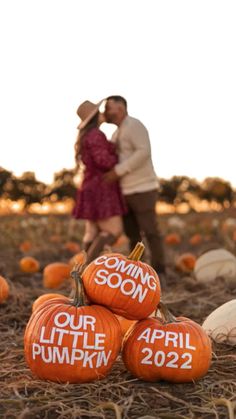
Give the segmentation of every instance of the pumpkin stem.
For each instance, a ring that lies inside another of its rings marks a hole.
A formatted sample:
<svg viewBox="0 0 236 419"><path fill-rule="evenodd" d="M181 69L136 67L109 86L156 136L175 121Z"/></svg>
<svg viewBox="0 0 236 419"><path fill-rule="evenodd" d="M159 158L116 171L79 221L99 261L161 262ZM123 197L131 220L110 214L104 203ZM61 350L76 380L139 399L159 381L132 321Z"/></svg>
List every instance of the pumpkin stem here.
<svg viewBox="0 0 236 419"><path fill-rule="evenodd" d="M75 265L74 266L70 274L73 279L74 279L75 283L75 292L73 304L74 306L79 307L86 305L85 302L85 295L84 288L82 280L81 275L83 271L84 265L79 263Z"/></svg>
<svg viewBox="0 0 236 419"><path fill-rule="evenodd" d="M161 314L162 318L165 324L166 323L171 323L176 322L178 321L174 315L169 311L165 304L161 301L160 301L157 307L157 310L159 310Z"/></svg>
<svg viewBox="0 0 236 419"><path fill-rule="evenodd" d="M128 257L129 260L137 261L140 260L141 257L144 251L145 247L143 243L142 242L138 242L135 247L131 252Z"/></svg>

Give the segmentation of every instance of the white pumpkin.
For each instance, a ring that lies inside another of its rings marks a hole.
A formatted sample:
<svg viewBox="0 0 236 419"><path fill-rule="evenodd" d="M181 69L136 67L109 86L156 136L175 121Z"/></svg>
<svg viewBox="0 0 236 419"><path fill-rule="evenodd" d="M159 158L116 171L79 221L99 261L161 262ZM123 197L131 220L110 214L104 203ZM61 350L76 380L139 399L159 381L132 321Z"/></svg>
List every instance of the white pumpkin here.
<svg viewBox="0 0 236 419"><path fill-rule="evenodd" d="M236 345L236 299L227 302L216 309L206 318L202 325L203 328L210 337L217 342L223 343L221 342L227 343L231 345Z"/></svg>
<svg viewBox="0 0 236 419"><path fill-rule="evenodd" d="M235 229L236 227L236 218L229 218L231 217L228 218L223 222L222 227L223 231L230 231Z"/></svg>
<svg viewBox="0 0 236 419"><path fill-rule="evenodd" d="M180 217L176 216L173 216L169 217L169 218L167 222L168 226L175 229L182 229L186 227L186 223L182 220L181 219Z"/></svg>
<svg viewBox="0 0 236 419"><path fill-rule="evenodd" d="M236 283L236 258L233 254L228 251L224 249L215 249L207 252L200 256L197 260L194 269L194 275L198 281L203 282L214 281L217 277L221 276L230 279L235 279Z"/></svg>

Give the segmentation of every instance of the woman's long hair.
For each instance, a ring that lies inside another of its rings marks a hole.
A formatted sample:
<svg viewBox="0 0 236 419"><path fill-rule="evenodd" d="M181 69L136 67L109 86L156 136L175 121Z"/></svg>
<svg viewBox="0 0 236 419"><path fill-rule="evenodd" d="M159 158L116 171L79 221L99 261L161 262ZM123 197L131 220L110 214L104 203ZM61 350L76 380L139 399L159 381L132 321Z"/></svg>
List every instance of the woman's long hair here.
<svg viewBox="0 0 236 419"><path fill-rule="evenodd" d="M75 147L75 161L78 166L81 160L81 156L83 145L83 139L86 133L92 129L93 128L98 127L99 114L99 110L95 115L83 129L79 130L75 144L74 149Z"/></svg>

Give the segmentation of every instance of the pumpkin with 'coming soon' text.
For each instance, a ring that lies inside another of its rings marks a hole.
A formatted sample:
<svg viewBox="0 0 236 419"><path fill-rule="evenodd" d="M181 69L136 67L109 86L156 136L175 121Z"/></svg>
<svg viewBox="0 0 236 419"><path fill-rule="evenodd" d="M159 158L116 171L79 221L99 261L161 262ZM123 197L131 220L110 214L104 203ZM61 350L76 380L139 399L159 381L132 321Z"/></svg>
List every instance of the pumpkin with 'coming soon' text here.
<svg viewBox="0 0 236 419"><path fill-rule="evenodd" d="M147 264L139 261L144 249L144 245L138 242L135 248L128 257L117 253L107 253L99 257L90 263L83 272L82 277L86 293L90 301L107 307L115 313L131 320L143 319L150 315L155 309L160 299L160 284L158 276L154 269Z"/></svg>

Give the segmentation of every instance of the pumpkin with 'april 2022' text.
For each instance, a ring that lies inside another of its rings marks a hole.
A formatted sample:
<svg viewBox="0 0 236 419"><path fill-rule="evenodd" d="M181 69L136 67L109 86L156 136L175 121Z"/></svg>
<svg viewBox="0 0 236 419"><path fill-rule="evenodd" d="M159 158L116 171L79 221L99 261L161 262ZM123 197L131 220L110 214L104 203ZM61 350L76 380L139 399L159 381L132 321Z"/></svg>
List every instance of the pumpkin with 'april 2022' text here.
<svg viewBox="0 0 236 419"><path fill-rule="evenodd" d="M73 301L62 298L53 298L43 303L32 315L26 327L24 339L24 347L26 362L31 370L38 378L57 382L84 383L103 378L107 375L116 359L120 350L122 338L120 324L114 314L106 308L96 305L85 305L83 286L80 274L77 268L72 271L71 276L75 279L76 283L75 296Z"/></svg>
<svg viewBox="0 0 236 419"><path fill-rule="evenodd" d="M107 307L116 314L131 320L136 320L148 317L155 309L160 300L160 284L158 276L154 269L147 264L139 260L144 250L144 245L138 242L134 249L128 257L118 253L107 253L97 258L88 265L82 274L82 278L87 296L93 302Z"/></svg>
<svg viewBox="0 0 236 419"><path fill-rule="evenodd" d="M176 383L190 382L202 378L207 372L210 365L212 356L211 343L210 339L200 325L189 319L181 317L175 318L167 309L163 303L160 303L158 307L162 317L154 317L145 319L138 322L130 329L125 337L122 352L123 361L127 369L137 378L147 381L156 381L163 380Z"/></svg>

